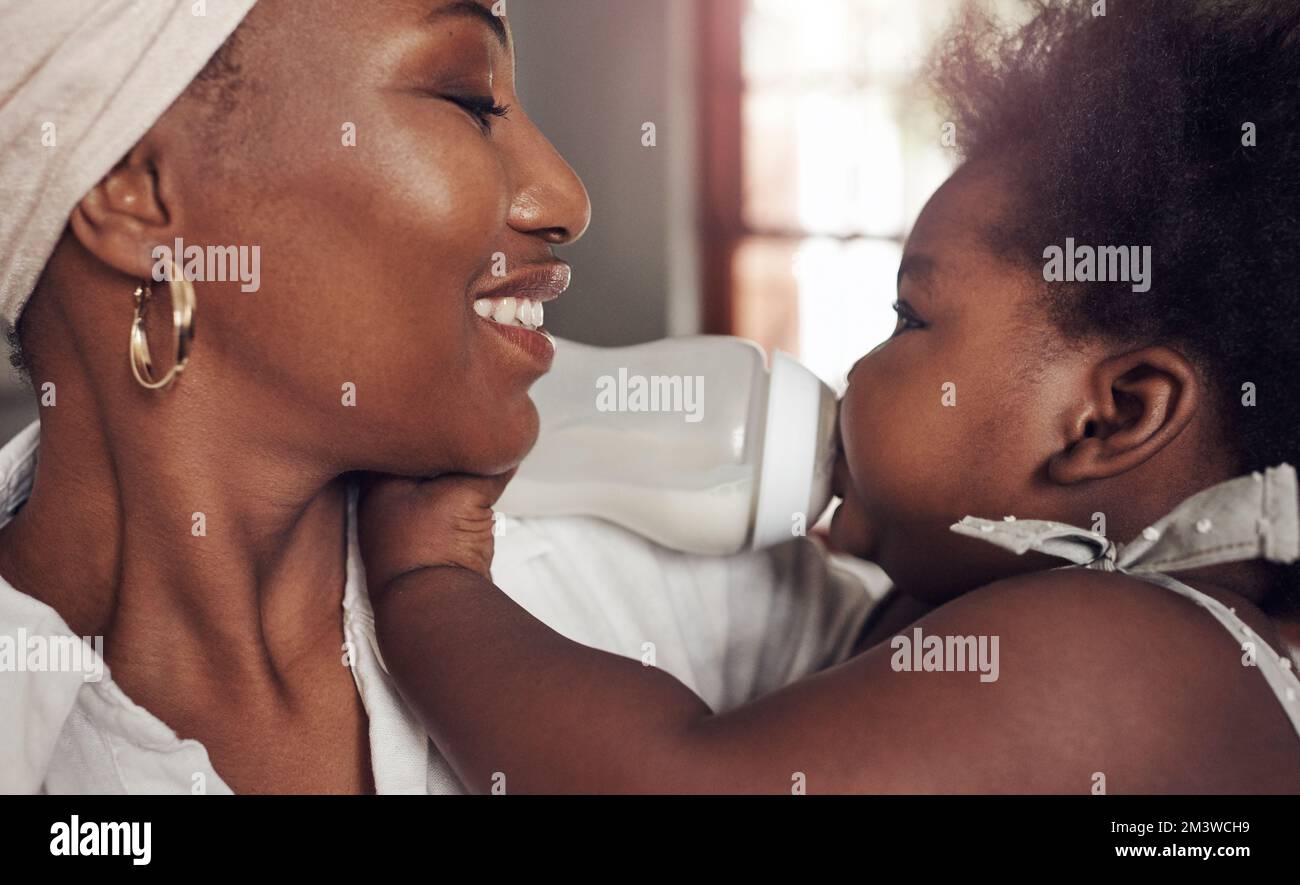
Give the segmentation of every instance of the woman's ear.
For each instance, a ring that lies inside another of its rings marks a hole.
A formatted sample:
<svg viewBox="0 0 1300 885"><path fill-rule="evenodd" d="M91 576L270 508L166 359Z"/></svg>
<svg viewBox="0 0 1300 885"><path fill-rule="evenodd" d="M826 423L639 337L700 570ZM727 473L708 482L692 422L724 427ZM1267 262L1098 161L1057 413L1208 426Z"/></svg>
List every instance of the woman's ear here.
<svg viewBox="0 0 1300 885"><path fill-rule="evenodd" d="M1170 443L1187 427L1199 407L1200 391L1195 369L1185 357L1168 347L1153 346L1103 360L1095 366L1089 381L1090 395L1067 418L1066 447L1051 458L1048 466L1049 478L1062 485L1117 476L1142 464Z"/></svg>
<svg viewBox="0 0 1300 885"><path fill-rule="evenodd" d="M163 200L157 172L150 148L142 141L98 184L73 209L69 221L73 234L83 247L107 266L134 278L150 278L154 266L153 250L159 243L170 242L170 214Z"/></svg>

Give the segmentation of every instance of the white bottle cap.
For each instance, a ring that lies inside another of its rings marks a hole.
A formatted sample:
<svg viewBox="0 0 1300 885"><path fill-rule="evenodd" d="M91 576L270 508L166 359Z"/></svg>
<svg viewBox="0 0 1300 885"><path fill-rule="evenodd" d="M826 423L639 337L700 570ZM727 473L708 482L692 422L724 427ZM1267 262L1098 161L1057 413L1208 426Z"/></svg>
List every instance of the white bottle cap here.
<svg viewBox="0 0 1300 885"><path fill-rule="evenodd" d="M792 539L795 514L802 514L809 527L821 514L807 512L819 502L813 502L814 475L823 441L819 439L823 391L828 389L821 379L793 358L778 350L773 355L769 386L752 547L758 549Z"/></svg>

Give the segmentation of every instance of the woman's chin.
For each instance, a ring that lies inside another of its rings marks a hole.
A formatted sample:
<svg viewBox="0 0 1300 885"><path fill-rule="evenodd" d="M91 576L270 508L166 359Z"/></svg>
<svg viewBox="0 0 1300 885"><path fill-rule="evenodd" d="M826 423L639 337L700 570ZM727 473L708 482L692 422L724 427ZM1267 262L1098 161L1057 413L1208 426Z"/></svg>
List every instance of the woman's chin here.
<svg viewBox="0 0 1300 885"><path fill-rule="evenodd" d="M460 463L470 465L465 471L485 475L498 475L516 468L532 450L538 439L540 422L535 406L525 396L523 405L506 415L495 415L492 420L478 425L473 439L467 441Z"/></svg>
<svg viewBox="0 0 1300 885"><path fill-rule="evenodd" d="M539 422L535 407L528 400L524 405L504 413L498 409L492 414L465 414L451 424L422 415L415 424L408 414L400 425L390 425L387 431L374 430L367 438L370 442L355 460L368 464L363 469L373 472L412 477L432 477L455 473L485 476L497 476L515 469L531 451L537 441ZM358 444L352 439L349 446L355 450Z"/></svg>

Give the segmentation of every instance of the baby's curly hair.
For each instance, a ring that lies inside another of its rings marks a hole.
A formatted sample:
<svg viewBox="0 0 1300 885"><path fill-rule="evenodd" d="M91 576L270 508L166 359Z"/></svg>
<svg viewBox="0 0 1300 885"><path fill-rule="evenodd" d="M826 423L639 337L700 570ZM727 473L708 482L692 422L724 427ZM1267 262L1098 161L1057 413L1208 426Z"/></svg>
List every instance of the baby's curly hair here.
<svg viewBox="0 0 1300 885"><path fill-rule="evenodd" d="M1102 7L1091 0L1025 0L1032 17L1018 28L1005 29L983 6L970 1L932 59L930 79L955 122L959 147L967 161L991 160L1009 172L1015 209L989 231L990 245L1012 260L1041 274L1045 248L1072 236L1079 244L1151 247L1151 290L1137 294L1130 283L1043 284L1049 315L1066 337L1168 344L1193 359L1220 414L1223 434L1244 473L1286 461L1300 464L1300 387L1294 375L1300 359L1300 20L1298 0L1111 0Z"/></svg>

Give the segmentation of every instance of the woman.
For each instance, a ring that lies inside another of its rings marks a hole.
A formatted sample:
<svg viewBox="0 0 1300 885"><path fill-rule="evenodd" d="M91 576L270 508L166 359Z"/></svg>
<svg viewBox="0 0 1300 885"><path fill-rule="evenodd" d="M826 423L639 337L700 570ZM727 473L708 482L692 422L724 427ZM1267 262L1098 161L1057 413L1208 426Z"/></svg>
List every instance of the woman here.
<svg viewBox="0 0 1300 885"><path fill-rule="evenodd" d="M876 631L856 658L730 712L718 712L667 674L560 639L496 591L483 573L492 535L474 530L502 485L498 478L382 481L362 503L361 527L382 650L400 687L466 785L484 791L1245 793L1300 792L1300 684L1285 636L1295 637L1300 523L1294 462L1300 456L1296 277L1300 272L1300 135L1296 134L1300 17L1293 3L1134 0L1098 17L1089 2L1038 0L1029 24L1008 35L971 13L943 46L938 73L968 159L921 212L900 265L896 335L856 364L840 412L839 508L831 532L840 546L880 562L903 595L938 607L904 631ZM1152 262L1102 282L1094 269L1054 278L1050 257L1070 238L1092 246L1149 247ZM395 534L388 526L421 522L463 531Z"/></svg>
<svg viewBox="0 0 1300 885"><path fill-rule="evenodd" d="M77 635L104 637L113 679L130 701L206 747L211 763L234 791L358 792L374 789L366 714L352 674L342 665L347 474L356 470L430 476L453 467L495 473L517 462L535 439L536 416L526 392L551 358L534 333L482 320L475 302L489 295L551 300L566 288L569 270L551 251L583 234L591 212L583 185L517 106L506 23L476 3L353 3L329 0L304 17L299 3L258 3L219 58L76 205L23 314L17 333L36 389L52 382L57 397L42 410L39 460L32 497L0 534L0 574L17 589L58 611ZM201 331L190 368L166 390L147 389L127 369L134 289L150 280L153 304L144 329L158 364L145 380L161 380L174 362L168 283L154 280L155 244L187 243L261 248L260 289L248 293L240 280L199 280ZM150 66L148 31L126 48ZM196 18L191 32L211 41L210 26ZM496 254L505 255L506 276L492 274ZM162 4L185 17L192 3Z"/></svg>
<svg viewBox="0 0 1300 885"><path fill-rule="evenodd" d="M462 788L396 693L378 655L356 539L351 477L366 471L425 477L452 471L498 474L513 467L533 443L538 419L526 392L551 361L540 305L564 291L570 271L551 251L582 236L591 214L584 186L517 105L509 24L488 3L463 0L260 0L49 0L0 10L0 272L0 299L17 356L41 400L40 420L0 452L0 792L460 792ZM628 651L655 637L662 662L716 702L739 702L847 655L871 603L859 584L833 571L810 543L768 555L709 561L673 556L592 520L513 523L497 580L558 629L593 646ZM28 656L67 636L93 637L91 666L57 668ZM629 567L658 580L653 599L609 592ZM753 638L776 618L792 629L758 661ZM560 576L603 588L599 599L553 592Z"/></svg>

